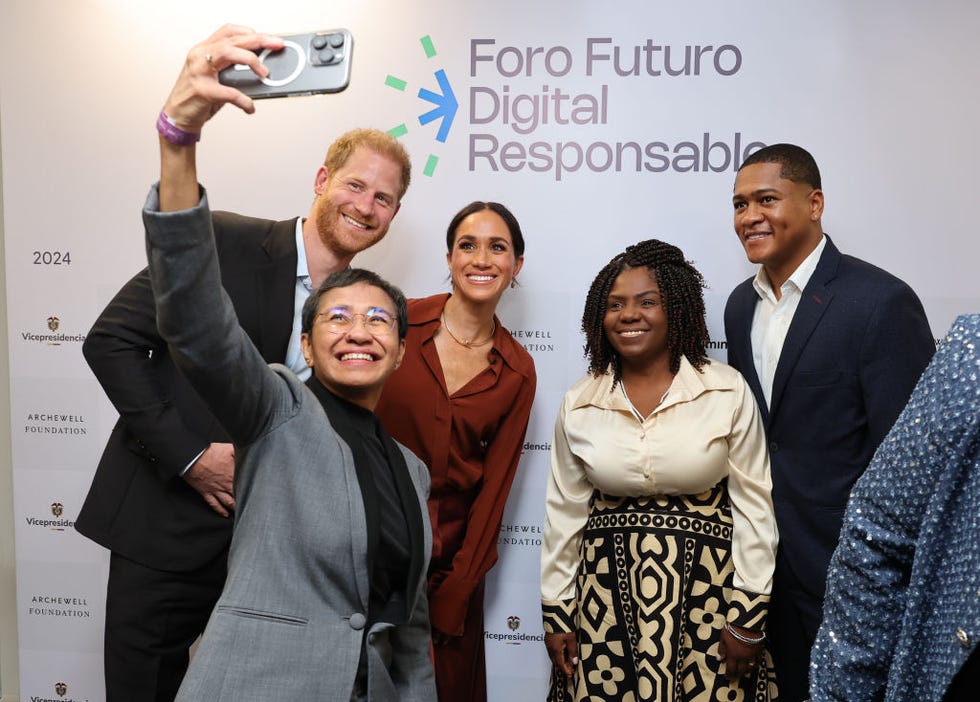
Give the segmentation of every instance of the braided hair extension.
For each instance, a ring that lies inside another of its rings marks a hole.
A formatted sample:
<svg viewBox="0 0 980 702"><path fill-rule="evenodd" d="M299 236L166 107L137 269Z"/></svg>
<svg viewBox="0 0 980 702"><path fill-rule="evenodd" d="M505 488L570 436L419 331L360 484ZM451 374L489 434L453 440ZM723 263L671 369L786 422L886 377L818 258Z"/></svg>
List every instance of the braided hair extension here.
<svg viewBox="0 0 980 702"><path fill-rule="evenodd" d="M611 369L614 381L613 388L621 380L622 372L621 360L606 337L604 323L610 292L619 274L626 268L647 267L656 279L667 320L667 342L670 354L670 369L675 375L680 366L680 358L683 354L693 366L700 371L708 361L706 346L708 340L703 293L705 285L703 277L678 247L651 238L632 245L612 259L598 274L591 284L586 300L582 320L582 330L586 338L584 350L589 363L588 372L597 377Z"/></svg>

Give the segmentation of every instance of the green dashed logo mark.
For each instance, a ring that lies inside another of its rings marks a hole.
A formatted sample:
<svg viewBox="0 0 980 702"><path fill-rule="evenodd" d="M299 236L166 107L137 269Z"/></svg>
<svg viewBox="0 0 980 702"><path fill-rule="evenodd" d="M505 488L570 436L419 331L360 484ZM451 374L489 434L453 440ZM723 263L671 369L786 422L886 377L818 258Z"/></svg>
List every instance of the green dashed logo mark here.
<svg viewBox="0 0 980 702"><path fill-rule="evenodd" d="M434 106L418 116L418 123L422 126L438 121L439 126L435 139L441 143L447 142L459 105L445 72L442 68L433 73L439 92L435 92L426 88L420 88L416 96ZM408 81L389 74L384 81L386 86L404 92L408 89ZM433 59L437 53L429 35L419 39L427 59ZM423 174L430 177L434 174L439 158L430 152L423 170ZM388 130L393 137L398 138L408 133L408 124L402 123Z"/></svg>

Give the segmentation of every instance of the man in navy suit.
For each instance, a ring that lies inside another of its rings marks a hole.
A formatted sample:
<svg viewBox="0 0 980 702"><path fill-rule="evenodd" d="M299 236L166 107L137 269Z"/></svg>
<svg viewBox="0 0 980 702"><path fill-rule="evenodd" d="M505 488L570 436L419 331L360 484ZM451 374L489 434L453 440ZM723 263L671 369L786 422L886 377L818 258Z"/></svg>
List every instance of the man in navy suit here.
<svg viewBox="0 0 980 702"><path fill-rule="evenodd" d="M824 200L818 167L809 152L792 144L776 144L749 155L737 173L733 196L735 229L750 262L762 264L756 276L735 287L724 311L729 363L743 373L755 395L766 425L772 467L773 497L780 537L768 627L782 702L799 702L807 697L809 656L820 623L829 560L837 544L849 492L902 409L936 347L922 306L912 289L900 279L861 260L842 254L821 228Z"/></svg>

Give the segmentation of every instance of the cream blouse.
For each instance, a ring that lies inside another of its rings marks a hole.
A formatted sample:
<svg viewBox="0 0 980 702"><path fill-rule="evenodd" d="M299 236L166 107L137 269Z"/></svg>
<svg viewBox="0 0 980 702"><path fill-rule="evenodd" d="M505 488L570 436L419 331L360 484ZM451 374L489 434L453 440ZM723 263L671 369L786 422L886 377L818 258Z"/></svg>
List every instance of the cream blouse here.
<svg viewBox="0 0 980 702"><path fill-rule="evenodd" d="M566 393L556 421L551 454L551 472L546 495L546 513L542 551L542 598L545 603L574 599L581 540L589 509L589 499L594 489L616 496L699 494L727 477L733 520L732 549L735 587L748 593L770 594L778 536L772 507L770 469L764 430L756 403L743 377L730 366L709 361L700 374L684 357L663 401L644 421L639 419L619 385L612 390L612 374L582 378Z"/></svg>

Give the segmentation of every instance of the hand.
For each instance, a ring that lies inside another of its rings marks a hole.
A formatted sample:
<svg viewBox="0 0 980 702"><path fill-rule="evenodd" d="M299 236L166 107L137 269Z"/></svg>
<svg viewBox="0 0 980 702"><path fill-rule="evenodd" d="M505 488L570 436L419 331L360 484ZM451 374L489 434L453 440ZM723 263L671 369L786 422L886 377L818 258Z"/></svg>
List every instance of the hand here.
<svg viewBox="0 0 980 702"><path fill-rule="evenodd" d="M268 76L268 70L260 61L253 49L280 49L283 45L282 39L275 36L257 33L250 28L228 24L222 27L207 39L192 48L185 59L185 63L165 104L164 111L180 129L197 132L225 103L232 103L250 115L255 110L253 100L237 89L219 83L217 74L219 70L234 64L246 64L260 77Z"/></svg>
<svg viewBox="0 0 980 702"><path fill-rule="evenodd" d="M448 634L434 627L432 627L431 633L432 641L435 646L444 646L451 643L460 637L458 637Z"/></svg>
<svg viewBox="0 0 980 702"><path fill-rule="evenodd" d="M207 504L218 514L223 517L228 517L235 507L233 488L234 466L234 449L231 443L212 443L183 475L184 480L201 494Z"/></svg>
<svg viewBox="0 0 980 702"><path fill-rule="evenodd" d="M725 662L725 674L729 679L736 680L755 671L754 670L762 649L762 643L754 644L747 644L735 638L723 626L718 649L718 660ZM762 633L735 626L738 633L750 638L758 638Z"/></svg>
<svg viewBox="0 0 980 702"><path fill-rule="evenodd" d="M579 661L576 633L545 633L545 644L550 658L554 666L559 669L567 676L572 676Z"/></svg>

